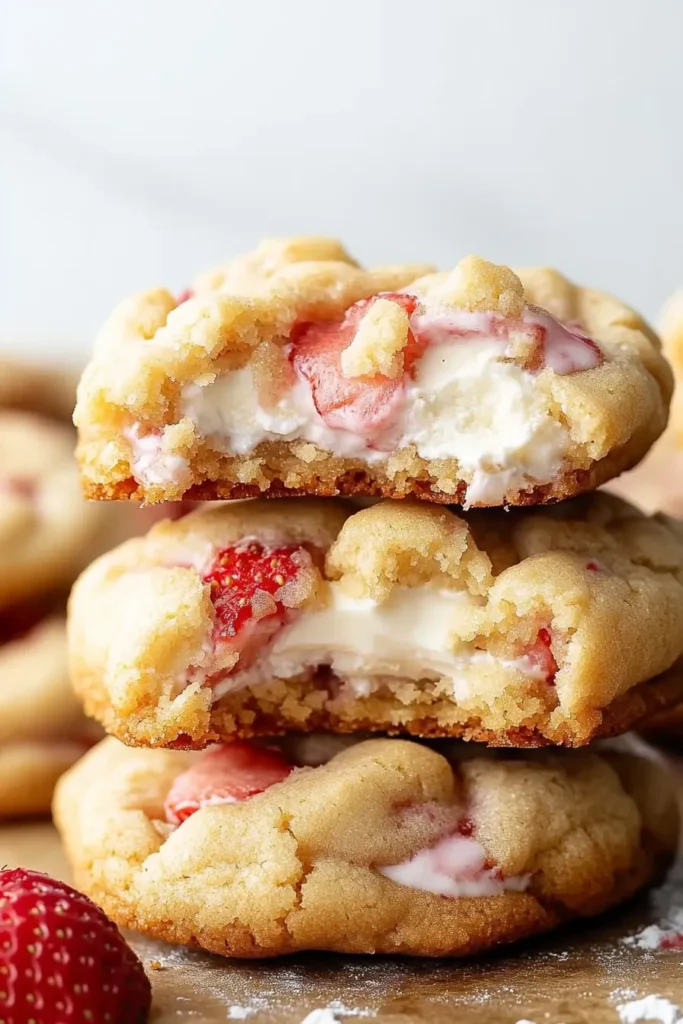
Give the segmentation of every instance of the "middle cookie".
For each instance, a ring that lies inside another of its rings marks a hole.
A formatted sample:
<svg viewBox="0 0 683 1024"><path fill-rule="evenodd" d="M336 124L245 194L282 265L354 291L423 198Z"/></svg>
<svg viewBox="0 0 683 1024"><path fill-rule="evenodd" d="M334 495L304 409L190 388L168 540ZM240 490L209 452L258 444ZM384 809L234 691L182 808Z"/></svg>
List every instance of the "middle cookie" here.
<svg viewBox="0 0 683 1024"><path fill-rule="evenodd" d="M175 522L165 522L96 561L74 587L70 609L71 675L88 711L115 735L132 745L198 747L223 739L287 731L381 731L466 737L500 745L585 744L596 736L622 731L653 712L683 700L683 634L683 526L670 519L648 518L615 497L598 494L547 510L457 515L443 508L388 501L359 511L347 503L307 501L240 502L203 509Z"/></svg>

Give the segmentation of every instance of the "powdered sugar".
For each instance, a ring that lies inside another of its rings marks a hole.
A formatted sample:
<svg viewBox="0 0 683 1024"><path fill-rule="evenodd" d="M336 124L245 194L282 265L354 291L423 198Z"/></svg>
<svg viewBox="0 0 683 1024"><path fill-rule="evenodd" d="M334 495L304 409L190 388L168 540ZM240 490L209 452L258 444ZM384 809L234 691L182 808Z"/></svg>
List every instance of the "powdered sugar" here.
<svg viewBox="0 0 683 1024"><path fill-rule="evenodd" d="M329 1008L323 1008L321 1009L316 1009L309 1013L301 1023L302 1024L342 1024Z"/></svg>
<svg viewBox="0 0 683 1024"><path fill-rule="evenodd" d="M683 949L683 910L676 910L669 919L646 927L637 933L622 940L622 944L628 946L647 951L674 949Z"/></svg>
<svg viewBox="0 0 683 1024"><path fill-rule="evenodd" d="M683 1020L683 1013L679 1007L665 998L657 995L651 995L638 1000L616 1006L620 1021L624 1024L636 1024L651 1021L661 1024L680 1024Z"/></svg>

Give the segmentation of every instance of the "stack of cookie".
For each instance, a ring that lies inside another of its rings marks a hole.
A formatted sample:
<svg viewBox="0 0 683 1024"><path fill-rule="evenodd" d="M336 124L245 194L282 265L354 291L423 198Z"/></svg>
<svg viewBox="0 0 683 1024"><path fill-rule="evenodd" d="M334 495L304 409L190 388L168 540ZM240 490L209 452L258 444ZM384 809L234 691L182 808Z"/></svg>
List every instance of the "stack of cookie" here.
<svg viewBox="0 0 683 1024"><path fill-rule="evenodd" d="M68 378L14 362L0 359L0 819L49 812L54 784L61 773L79 758L91 743L94 726L86 720L69 684L64 613L68 589L79 572L93 555L108 510L83 504L73 454L73 433L66 419L74 385Z"/></svg>
<svg viewBox="0 0 683 1024"><path fill-rule="evenodd" d="M553 270L512 271L470 256L445 275L420 265L361 269L337 242L316 238L264 243L253 253L200 278L179 300L161 289L125 301L105 325L80 388L77 412L82 480L88 497L149 502L258 498L214 504L151 530L94 563L75 586L70 605L71 672L86 709L113 735L67 775L58 788L55 812L79 884L117 921L156 936L235 956L272 955L302 949L441 955L472 953L599 912L636 892L670 860L678 836L674 799L658 765L600 740L622 733L683 699L683 526L669 519L645 516L614 496L586 493L639 461L665 427L673 382L656 336L632 310L604 294L575 286Z"/></svg>

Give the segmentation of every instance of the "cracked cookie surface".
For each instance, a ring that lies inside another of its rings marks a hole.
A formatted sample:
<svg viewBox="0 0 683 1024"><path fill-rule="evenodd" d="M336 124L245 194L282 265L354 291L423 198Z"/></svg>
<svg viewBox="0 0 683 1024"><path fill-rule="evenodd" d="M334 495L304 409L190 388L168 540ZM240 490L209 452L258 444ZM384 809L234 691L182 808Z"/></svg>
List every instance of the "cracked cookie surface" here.
<svg viewBox="0 0 683 1024"><path fill-rule="evenodd" d="M290 737L284 749L294 768L286 778L236 802L203 790L206 798L178 827L168 822L168 797L222 751L205 754L127 749L110 737L60 781L53 809L78 885L119 924L158 938L236 957L266 957L306 950L434 956L471 955L548 930L569 919L595 915L631 896L670 860L677 842L677 809L666 775L653 763L621 753L563 752L486 756L445 743L436 750L411 741L377 739L342 748L324 736L314 750Z"/></svg>
<svg viewBox="0 0 683 1024"><path fill-rule="evenodd" d="M131 745L200 747L219 740L295 730L372 731L467 737L499 745L585 744L598 735L611 735L682 699L683 680L683 525L664 517L648 518L615 497L598 494L550 509L457 515L439 506L384 501L358 512L350 503L305 501L240 502L206 508L173 523L167 522L99 559L81 576L72 593L69 616L71 676L87 711L112 733Z"/></svg>
<svg viewBox="0 0 683 1024"><path fill-rule="evenodd" d="M554 270L539 268L513 271L470 255L449 274L414 265L362 269L334 239L302 238L264 241L254 252L201 276L179 300L161 288L130 298L114 312L97 337L93 358L82 379L75 416L80 436L79 455L84 493L96 498L129 498L147 501L312 494L320 496L355 494L488 506L553 502L589 490L638 462L665 427L673 382L657 337L636 313L611 296L573 284Z"/></svg>

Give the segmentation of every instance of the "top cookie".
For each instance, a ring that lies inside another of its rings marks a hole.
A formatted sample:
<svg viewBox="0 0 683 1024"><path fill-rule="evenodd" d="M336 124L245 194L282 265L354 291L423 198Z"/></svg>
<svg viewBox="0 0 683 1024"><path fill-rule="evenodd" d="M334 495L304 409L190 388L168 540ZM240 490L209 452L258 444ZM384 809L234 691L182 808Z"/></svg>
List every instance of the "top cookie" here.
<svg viewBox="0 0 683 1024"><path fill-rule="evenodd" d="M665 427L673 382L656 336L632 310L603 293L575 286L552 269L514 271L468 256L449 274L414 265L361 269L336 241L318 237L263 242L254 252L198 278L190 291L177 299L165 290L148 291L126 301L113 313L96 340L94 356L81 381L75 418L80 431L79 456L85 493L91 497L158 501L277 494L409 496L474 506L552 502L592 488L638 462Z"/></svg>

